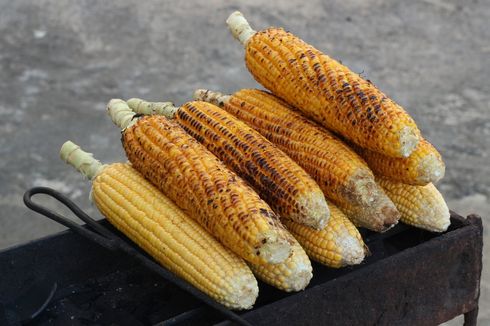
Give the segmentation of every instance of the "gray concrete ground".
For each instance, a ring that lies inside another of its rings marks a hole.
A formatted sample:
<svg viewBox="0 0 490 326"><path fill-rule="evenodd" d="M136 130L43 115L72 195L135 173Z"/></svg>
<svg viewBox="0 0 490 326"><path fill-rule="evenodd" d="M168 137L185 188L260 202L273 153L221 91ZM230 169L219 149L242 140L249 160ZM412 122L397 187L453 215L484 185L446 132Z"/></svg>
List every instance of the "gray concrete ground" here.
<svg viewBox="0 0 490 326"><path fill-rule="evenodd" d="M88 200L89 183L58 159L59 146L70 138L104 162L124 160L119 140L119 133L106 116L105 105L109 98L143 97L152 100L170 100L181 103L190 98L194 89L201 87L231 92L240 88L257 86L244 67L243 50L231 37L224 24L227 14L239 8L258 29L272 25L283 26L370 79L411 113L427 138L439 148L447 164L446 178L438 185L448 201L450 208L463 214L480 213L486 220L490 215L490 167L488 163L490 126L490 6L488 1L421 0L411 1L363 0L309 1L266 1L250 0L231 3L223 1L62 1L56 0L26 1L0 0L0 7L0 249L61 230L55 224L28 211L22 204L21 195L27 188L37 185L51 186L67 194L91 214L99 216ZM486 268L483 276L480 319L482 325L490 325L490 271ZM49 206L60 209L54 202L46 201Z"/></svg>

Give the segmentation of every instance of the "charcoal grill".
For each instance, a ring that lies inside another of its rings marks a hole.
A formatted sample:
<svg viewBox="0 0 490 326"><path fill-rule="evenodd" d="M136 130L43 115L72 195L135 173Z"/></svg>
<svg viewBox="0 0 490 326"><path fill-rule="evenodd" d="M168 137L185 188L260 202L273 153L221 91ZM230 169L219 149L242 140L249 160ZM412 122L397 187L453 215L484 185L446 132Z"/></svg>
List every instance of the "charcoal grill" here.
<svg viewBox="0 0 490 326"><path fill-rule="evenodd" d="M77 215L82 215L87 225L78 228L75 224L67 224L72 229L15 247L0 252L0 325L171 325L202 325L244 323L259 325L435 325L464 314L465 325L477 325L479 287L482 264L482 225L480 216L470 215L466 219L451 211L451 226L446 233L436 234L400 224L383 235L361 230L363 237L372 254L362 265L339 269L331 269L313 262L314 276L306 290L298 293L285 293L259 282L260 294L253 310L234 313L215 303L190 285L177 279L153 262L144 253L130 245L130 241L105 221L94 222L75 207L71 206ZM26 193L25 202L32 208L36 208L29 198L37 192L47 193L70 205L64 196L46 188L36 188ZM38 207L37 211L50 215Z"/></svg>

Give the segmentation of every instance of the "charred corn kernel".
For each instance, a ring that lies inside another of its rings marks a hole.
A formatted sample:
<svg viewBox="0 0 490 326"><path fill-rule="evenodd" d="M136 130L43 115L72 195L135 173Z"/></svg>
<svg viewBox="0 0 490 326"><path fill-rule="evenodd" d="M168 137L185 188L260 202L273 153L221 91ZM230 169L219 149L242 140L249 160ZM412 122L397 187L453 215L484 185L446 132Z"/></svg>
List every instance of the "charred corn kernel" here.
<svg viewBox="0 0 490 326"><path fill-rule="evenodd" d="M282 221L290 232L298 241L304 249L310 258L329 267L338 268L350 265L360 264L363 260L367 251L366 247L358 230L342 212L339 208L329 202L331 211L331 217L324 230L318 231L291 221Z"/></svg>
<svg viewBox="0 0 490 326"><path fill-rule="evenodd" d="M288 155L309 173L319 185L326 197L349 211L358 224L376 231L382 231L391 227L397 221L399 214L389 199L380 187L376 184L373 174L365 162L350 148L330 132L307 119L278 98L266 92L255 90L243 89L230 96L206 90L199 90L194 93L194 98L216 104L254 128Z"/></svg>
<svg viewBox="0 0 490 326"><path fill-rule="evenodd" d="M241 13L235 12L227 20L228 25L233 34L245 47L245 59L247 67L255 79L266 88L324 126L342 135L362 147L394 157L408 157L420 139L420 132L412 118L396 103L376 88L373 84L292 34L280 28L271 28L257 32L253 31Z"/></svg>
<svg viewBox="0 0 490 326"><path fill-rule="evenodd" d="M450 224L450 213L446 203L442 195L432 183L422 186L409 185L392 181L387 179L379 178L378 181L395 204L401 214L401 222L434 232L442 232L446 230Z"/></svg>
<svg viewBox="0 0 490 326"><path fill-rule="evenodd" d="M304 290L309 283L313 275L311 263L307 255L304 250L298 242L295 242L292 246L292 254L287 260L279 264L275 264L249 265L256 277L269 284L281 290L288 292ZM300 225L304 228L310 230L314 230L306 226Z"/></svg>
<svg viewBox="0 0 490 326"><path fill-rule="evenodd" d="M61 149L62 159L73 166L92 181L92 199L105 217L118 229L170 271L187 281L219 302L232 309L247 309L252 307L258 294L258 285L252 273L243 260L223 246L134 169L128 164L119 163L108 165L103 165L71 142L66 142Z"/></svg>
<svg viewBox="0 0 490 326"><path fill-rule="evenodd" d="M445 170L445 165L439 153L434 146L423 138L409 157L405 158L396 158L390 157L371 151L357 147L356 149L359 153L366 161L375 174L392 180L412 185L425 185L432 182L436 182L444 176Z"/></svg>
<svg viewBox="0 0 490 326"><path fill-rule="evenodd" d="M280 263L290 255L293 238L283 227L276 215L270 208L243 180L227 169L225 165L174 122L162 116L149 116L134 120L135 112L128 112L127 104L121 100L110 100L108 108L112 120L123 130L122 141L127 157L134 167L181 208L226 246L243 258L255 264L266 263ZM133 122L129 128L123 123L127 121Z"/></svg>
<svg viewBox="0 0 490 326"><path fill-rule="evenodd" d="M209 103L198 101L186 103L178 109L172 109L170 114L160 111L167 116L173 115L176 122L186 131L220 159L232 170L249 183L272 208L278 215L321 230L328 221L329 211L323 192L313 178L289 157L256 131L229 113ZM130 99L127 104L139 114L138 107L147 107L152 105L141 100Z"/></svg>

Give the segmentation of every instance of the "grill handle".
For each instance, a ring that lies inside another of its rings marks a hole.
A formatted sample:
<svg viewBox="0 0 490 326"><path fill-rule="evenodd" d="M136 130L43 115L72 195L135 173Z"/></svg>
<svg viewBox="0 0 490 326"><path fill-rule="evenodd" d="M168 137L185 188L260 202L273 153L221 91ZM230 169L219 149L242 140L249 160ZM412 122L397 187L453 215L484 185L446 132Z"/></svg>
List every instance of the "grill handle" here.
<svg viewBox="0 0 490 326"><path fill-rule="evenodd" d="M112 250L118 249L117 240L116 236L98 223L84 212L72 201L66 196L51 188L45 187L35 187L26 191L23 198L25 205L32 210L48 218L69 228L76 233L98 244L107 249ZM69 219L60 215L57 213L33 201L32 197L37 194L44 194L54 198L65 206L84 222L94 230L92 231Z"/></svg>
<svg viewBox="0 0 490 326"><path fill-rule="evenodd" d="M224 306L220 304L206 294L187 282L183 280L167 270L145 254L136 249L118 236L102 226L89 216L72 201L67 197L54 189L47 187L35 187L26 191L23 197L23 201L28 208L50 219L67 227L76 233L96 243L105 248L113 251L120 250L137 259L148 268L158 274L166 280L193 296L231 321L239 325L252 326L249 322L240 316ZM55 199L65 206L92 229L91 230L39 204L34 202L31 198L37 194L43 194Z"/></svg>

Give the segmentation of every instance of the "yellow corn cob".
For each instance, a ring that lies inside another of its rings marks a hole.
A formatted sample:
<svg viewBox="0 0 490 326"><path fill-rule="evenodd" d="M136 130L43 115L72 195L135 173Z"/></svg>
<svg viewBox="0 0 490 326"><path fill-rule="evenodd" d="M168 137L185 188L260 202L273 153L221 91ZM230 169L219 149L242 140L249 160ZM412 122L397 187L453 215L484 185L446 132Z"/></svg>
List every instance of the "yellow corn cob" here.
<svg viewBox="0 0 490 326"><path fill-rule="evenodd" d="M178 109L170 106L170 114L165 114L163 106L156 110L169 117L173 117L178 124L192 136L204 145L230 168L250 184L278 215L321 230L328 221L329 211L323 192L311 176L283 152L272 144L255 130L225 111L209 103L195 101L186 103ZM143 112L138 108L146 108L152 104L139 99L132 99L128 101L129 107L138 113Z"/></svg>
<svg viewBox="0 0 490 326"><path fill-rule="evenodd" d="M290 255L293 238L283 227L272 210L244 181L226 168L226 166L174 122L162 116L151 116L135 119L134 114L123 100L110 100L108 107L112 120L123 130L122 139L124 149L129 160L136 169L177 204L182 209L226 246L246 260L255 264L266 263L280 263Z"/></svg>
<svg viewBox="0 0 490 326"><path fill-rule="evenodd" d="M232 95L223 95L218 92L199 90L194 93L194 98L216 104L254 128L288 155L309 173L319 185L326 197L349 211L353 220L357 220L357 224L376 231L382 231L390 227L398 221L399 215L395 207L377 184L371 171L365 162L350 148L330 132L310 121L276 97L266 92L255 90L243 89Z"/></svg>
<svg viewBox="0 0 490 326"><path fill-rule="evenodd" d="M432 183L422 186L409 185L396 182L387 179L377 178L378 182L385 190L387 194L395 204L400 212L402 222L408 224L424 229L435 232L442 232L446 230L450 224L450 214L446 203L442 195Z"/></svg>
<svg viewBox="0 0 490 326"><path fill-rule="evenodd" d="M362 147L394 157L407 157L419 142L420 132L412 118L397 104L376 88L373 84L292 34L280 28L271 28L257 32L252 29L240 12L234 12L227 20L228 25L234 36L244 45L246 53L245 58L248 69L259 83L324 126L342 135Z"/></svg>
<svg viewBox="0 0 490 326"><path fill-rule="evenodd" d="M66 142L61 149L61 158L73 166L92 181L92 199L105 217L117 228L169 270L226 306L235 309L250 309L259 293L257 283L246 263L219 243L200 226L183 212L171 201L128 164L119 163L108 165L103 165L71 142Z"/></svg>
<svg viewBox="0 0 490 326"><path fill-rule="evenodd" d="M396 158L390 157L371 151L356 147L355 148L358 152L366 161L375 174L389 179L407 184L416 185L425 185L432 182L436 182L444 176L445 170L445 165L439 153L434 146L424 139L419 142L416 148L408 158Z"/></svg>
<svg viewBox="0 0 490 326"><path fill-rule="evenodd" d="M360 264L363 260L367 251L366 247L358 230L342 212L339 208L329 203L331 211L331 217L325 229L317 231L294 222L283 220L284 224L290 232L298 241L307 253L310 258L323 264L330 267L337 268L352 265Z"/></svg>
<svg viewBox="0 0 490 326"><path fill-rule="evenodd" d="M250 268L256 276L264 282L284 291L289 292L303 290L309 283L313 275L311 263L307 255L304 250L298 242L295 242L292 246L292 254L287 260L279 264L268 264L256 265L249 264ZM306 229L314 230L306 226L300 225Z"/></svg>

